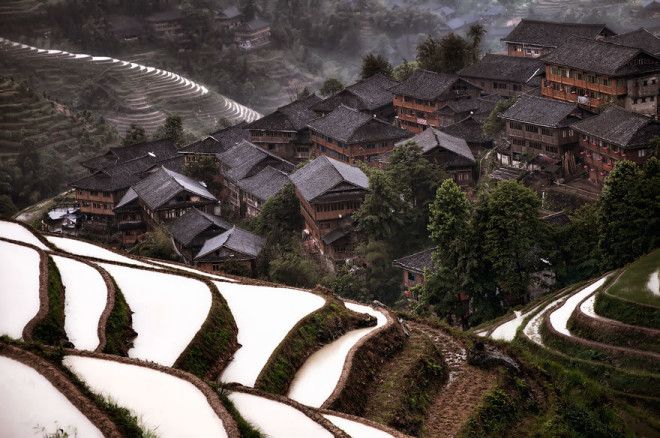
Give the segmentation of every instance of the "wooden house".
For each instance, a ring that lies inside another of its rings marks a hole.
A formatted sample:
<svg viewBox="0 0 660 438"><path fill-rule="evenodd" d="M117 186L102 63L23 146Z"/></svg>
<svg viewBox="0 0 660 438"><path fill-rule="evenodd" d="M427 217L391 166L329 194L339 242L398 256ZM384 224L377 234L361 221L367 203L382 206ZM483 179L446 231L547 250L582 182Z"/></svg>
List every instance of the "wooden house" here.
<svg viewBox="0 0 660 438"><path fill-rule="evenodd" d="M402 128L414 134L418 133L430 126L437 128L451 124L449 120L444 120L439 113L440 109L448 103L479 96L481 92L480 88L454 75L436 73L424 70L417 70L408 78L391 89L394 96L393 102L398 124Z"/></svg>
<svg viewBox="0 0 660 438"><path fill-rule="evenodd" d="M481 88L485 93L508 97L523 94L539 94L541 81L545 73L545 65L541 59L522 57L517 57L495 54L487 54L476 63L468 66L457 72L460 77Z"/></svg>
<svg viewBox="0 0 660 438"><path fill-rule="evenodd" d="M396 142L411 136L409 132L370 115L341 104L328 114L309 123L310 137L317 154L328 156L345 163L352 164L361 161L371 165L376 165L380 163L380 158L392 150Z"/></svg>

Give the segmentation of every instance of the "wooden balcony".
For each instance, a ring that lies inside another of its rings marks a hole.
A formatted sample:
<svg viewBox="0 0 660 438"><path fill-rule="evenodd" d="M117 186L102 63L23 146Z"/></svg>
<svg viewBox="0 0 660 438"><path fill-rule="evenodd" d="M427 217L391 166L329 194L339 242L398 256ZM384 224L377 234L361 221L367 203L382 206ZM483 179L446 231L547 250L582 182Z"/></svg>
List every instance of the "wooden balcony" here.
<svg viewBox="0 0 660 438"><path fill-rule="evenodd" d="M542 96L554 99L559 100L570 102L574 102L594 108L598 108L606 103L604 100L582 96L582 100L577 98L581 96L576 95L578 94L568 93L560 90L556 90L550 87L543 86L541 90Z"/></svg>
<svg viewBox="0 0 660 438"><path fill-rule="evenodd" d="M410 101L404 101L401 96L394 96L393 103L394 107L398 107L403 108L426 112L433 112L437 111L438 107L436 103L430 104L426 104L418 103Z"/></svg>
<svg viewBox="0 0 660 438"><path fill-rule="evenodd" d="M619 95L626 94L626 88L625 83L620 86L617 86L616 79L609 79L611 85L604 85L601 83L602 77L596 76L597 83L589 82L584 79L586 75L582 75L583 79L578 79L574 77L568 77L552 74L549 68L546 71L546 80L550 82L561 83L561 84L574 86L588 90L613 95Z"/></svg>

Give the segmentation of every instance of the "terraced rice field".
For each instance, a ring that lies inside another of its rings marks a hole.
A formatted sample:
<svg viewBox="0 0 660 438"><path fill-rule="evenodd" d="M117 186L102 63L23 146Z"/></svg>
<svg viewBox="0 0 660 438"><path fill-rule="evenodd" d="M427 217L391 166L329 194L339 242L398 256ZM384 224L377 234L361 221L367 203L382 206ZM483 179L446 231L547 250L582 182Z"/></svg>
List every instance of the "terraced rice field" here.
<svg viewBox="0 0 660 438"><path fill-rule="evenodd" d="M256 379L274 350L283 340L296 323L312 312L322 307L326 303L322 297L306 292L292 289L216 282L216 286L227 302L238 326L238 341L243 347L238 350L222 375L222 381L240 383L246 386L254 386Z"/></svg>
<svg viewBox="0 0 660 438"><path fill-rule="evenodd" d="M89 108L97 110L122 136L132 123L141 126L150 136L164 123L167 114L178 114L184 121L184 127L196 134L206 134L215 128L223 118L233 124L244 120L249 122L259 118L260 114L195 82L171 72L148 66L107 57L77 54L56 50L45 50L0 38L0 53L8 75L19 78L27 71L39 89L65 102L84 91L82 87L91 83L97 93L104 95L106 100L101 108Z"/></svg>
<svg viewBox="0 0 660 438"><path fill-rule="evenodd" d="M65 356L63 363L80 378L87 383L94 392L112 400L134 412L139 414L146 429L153 431L158 436L164 438L169 437L200 436L216 438L224 438L228 436L221 420L211 407L203 393L190 382L160 371L140 366L96 358L76 356Z"/></svg>
<svg viewBox="0 0 660 438"><path fill-rule="evenodd" d="M73 255L132 265L140 267L157 268L156 266L127 257L97 245L79 240L69 238L65 238L53 236L46 236L47 240L58 249Z"/></svg>
<svg viewBox="0 0 660 438"><path fill-rule="evenodd" d="M3 407L0 411L0 436L7 437L52 436L59 428L70 436L91 437L101 437L105 436L69 400L42 375L32 368L18 361L0 355L0 398Z"/></svg>
<svg viewBox="0 0 660 438"><path fill-rule="evenodd" d="M22 338L23 331L28 322L34 318L39 310L40 304L40 258L38 253L30 248L6 242L0 240L0 335L7 335L16 339Z"/></svg>
<svg viewBox="0 0 660 438"><path fill-rule="evenodd" d="M319 407L330 397L340 379L345 362L351 348L371 332L381 327L388 321L383 313L368 306L345 302L346 307L358 313L366 313L377 318L377 325L372 327L364 328L351 331L333 342L325 346L311 355L296 375L290 387L288 397L308 406Z"/></svg>

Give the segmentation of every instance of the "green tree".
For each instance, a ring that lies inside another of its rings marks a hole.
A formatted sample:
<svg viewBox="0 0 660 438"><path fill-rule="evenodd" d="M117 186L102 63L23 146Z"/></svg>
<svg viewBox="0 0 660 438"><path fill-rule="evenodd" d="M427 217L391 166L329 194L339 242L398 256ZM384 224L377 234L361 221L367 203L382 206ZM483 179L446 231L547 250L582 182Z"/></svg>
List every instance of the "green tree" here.
<svg viewBox="0 0 660 438"><path fill-rule="evenodd" d="M476 50L478 53L478 47L473 48L470 43L460 36L453 33L450 33L439 40L429 36L417 46L417 61L420 68L440 73L455 73L467 65L471 60L470 55Z"/></svg>
<svg viewBox="0 0 660 438"><path fill-rule="evenodd" d="M363 277L358 281L358 285L364 284L365 289L370 292L368 299L376 299L386 304L391 305L397 301L401 294L401 282L400 271L392 266L392 261L393 257L387 242L375 240L371 240L358 246L356 252L363 268L359 271Z"/></svg>
<svg viewBox="0 0 660 438"><path fill-rule="evenodd" d="M131 124L127 131L122 143L123 146L131 146L137 144L143 143L147 141L147 137L143 128L135 124Z"/></svg>
<svg viewBox="0 0 660 438"><path fill-rule="evenodd" d="M306 87L303 88L303 89L299 91L296 95L295 100L298 100L306 98L312 95L311 91Z"/></svg>
<svg viewBox="0 0 660 438"><path fill-rule="evenodd" d="M204 183L211 192L215 194L218 193L221 187L216 178L219 176L218 165L213 157L204 155L205 156L199 156L196 160L186 163L183 168L183 173L188 176Z"/></svg>
<svg viewBox="0 0 660 438"><path fill-rule="evenodd" d="M390 62L383 56L379 54L370 53L363 57L362 61L361 74L361 78L365 79L370 77L377 73L382 73L389 77L392 77L393 68Z"/></svg>
<svg viewBox="0 0 660 438"><path fill-rule="evenodd" d="M14 203L9 195L3 194L0 197L0 218L9 218L18 211L18 210Z"/></svg>
<svg viewBox="0 0 660 438"><path fill-rule="evenodd" d="M184 136L182 120L180 116L174 115L168 115L164 124L158 130L155 136L155 138L160 140L165 139L173 141L177 146L183 145L184 141Z"/></svg>
<svg viewBox="0 0 660 438"><path fill-rule="evenodd" d="M488 221L486 225L483 246L484 253L492 265L496 274L495 279L499 288L511 303L522 303L528 301L527 290L531 273L537 270L540 256L538 243L540 227L539 215L540 201L535 192L516 181L501 181L495 186L490 195L488 203Z"/></svg>
<svg viewBox="0 0 660 438"><path fill-rule="evenodd" d="M489 115L484 122L483 127L483 132L488 136L493 137L505 129L505 122L499 116L499 114L505 111L513 105L516 101L516 97L510 97L512 98L499 100Z"/></svg>
<svg viewBox="0 0 660 438"><path fill-rule="evenodd" d="M658 174L658 159L651 158L642 170L636 163L624 160L617 163L606 179L600 198L600 207L598 215L599 236L598 245L603 270L607 270L620 266L633 260L657 246L659 238L658 221L660 189L660 180Z"/></svg>
<svg viewBox="0 0 660 438"><path fill-rule="evenodd" d="M320 276L318 266L308 257L298 253L292 253L288 252L281 255L270 262L269 267L269 277L271 281L288 284L299 287L305 287L309 288L313 287L318 283Z"/></svg>
<svg viewBox="0 0 660 438"><path fill-rule="evenodd" d="M262 206L260 214L255 219L253 223L253 228L256 233L267 236L282 236L300 232L304 225L303 219L300 210L300 203L295 193L295 189L293 184L287 184L281 191L271 198Z"/></svg>
<svg viewBox="0 0 660 438"><path fill-rule="evenodd" d="M241 8L241 12L245 21L250 21L256 17L257 13L257 6L255 0L245 0Z"/></svg>
<svg viewBox="0 0 660 438"><path fill-rule="evenodd" d="M163 227L158 227L153 230L145 234L144 240L139 243L134 250L136 254L141 256L166 260L177 260L178 256L173 246L169 235Z"/></svg>
<svg viewBox="0 0 660 438"><path fill-rule="evenodd" d="M480 23L475 23L470 26L467 36L468 36L470 43L470 63L475 63L479 60L480 50L480 46L484 37L487 32L486 28Z"/></svg>
<svg viewBox="0 0 660 438"><path fill-rule="evenodd" d="M335 78L330 78L325 80L322 86L319 91L319 94L323 97L331 96L337 93L345 88L342 82Z"/></svg>
<svg viewBox="0 0 660 438"><path fill-rule="evenodd" d="M394 188L391 181L383 170L377 169L369 169L369 190L361 206L354 214L359 232L369 240L378 241L389 241L398 235L408 220L409 212L403 201Z"/></svg>
<svg viewBox="0 0 660 438"><path fill-rule="evenodd" d="M393 78L398 81L404 81L414 73L419 67L417 62L410 62L404 59L403 63L396 66L393 71Z"/></svg>
<svg viewBox="0 0 660 438"><path fill-rule="evenodd" d="M419 43L417 47L417 63L419 68L431 71L441 72L443 68L442 54L439 40L435 39L430 35L428 35L425 40Z"/></svg>

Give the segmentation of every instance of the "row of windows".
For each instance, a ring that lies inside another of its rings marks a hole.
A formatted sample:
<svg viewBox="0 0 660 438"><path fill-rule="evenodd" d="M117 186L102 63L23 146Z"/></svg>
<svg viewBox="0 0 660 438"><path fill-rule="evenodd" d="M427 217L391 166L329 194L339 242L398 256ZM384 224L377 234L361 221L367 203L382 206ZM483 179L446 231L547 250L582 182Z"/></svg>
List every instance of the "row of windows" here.
<svg viewBox="0 0 660 438"><path fill-rule="evenodd" d="M545 136L552 136L553 134L552 129L547 127L540 127L533 125L510 121L509 124L510 129L518 130L520 131L524 129L526 132L535 133L540 133ZM567 130L563 129L561 133L562 138L573 137L574 133L572 129Z"/></svg>
<svg viewBox="0 0 660 438"><path fill-rule="evenodd" d="M82 203L83 207L106 210L112 210L113 208L113 204L99 203L95 202L89 203L91 202L84 202Z"/></svg>
<svg viewBox="0 0 660 438"><path fill-rule="evenodd" d="M345 201L343 202L338 202L323 204L317 204L315 207L316 211L319 212L340 211L343 210L358 210L362 202L358 201Z"/></svg>
<svg viewBox="0 0 660 438"><path fill-rule="evenodd" d="M583 88L555 83L556 82L545 81L545 86L551 88L554 90L577 95L596 99L605 99L612 102L615 98L611 95L595 91L583 89Z"/></svg>
<svg viewBox="0 0 660 438"><path fill-rule="evenodd" d="M522 139L512 138L512 144L523 147L527 146L528 147L540 151L544 151L550 153L557 154L559 151L558 147L554 145L543 144L542 142L532 141L527 141Z"/></svg>
<svg viewBox="0 0 660 438"><path fill-rule="evenodd" d="M633 99L633 104L646 103L648 99L649 102L654 102L655 100L655 96L651 96L647 97L642 97Z"/></svg>
<svg viewBox="0 0 660 438"><path fill-rule="evenodd" d="M596 84L600 84L606 86L610 86L616 83L617 87L621 87L625 84L623 79L618 79L615 81L605 77L596 76L591 74L583 73L585 72L560 67L552 66L551 68L551 72L553 75L557 75L568 78L573 78L579 80L583 80L588 83Z"/></svg>
<svg viewBox="0 0 660 438"><path fill-rule="evenodd" d="M320 146L319 149L321 153L336 159L344 162L348 162L349 161L348 156L345 155L337 152L331 149L327 148L323 146Z"/></svg>

